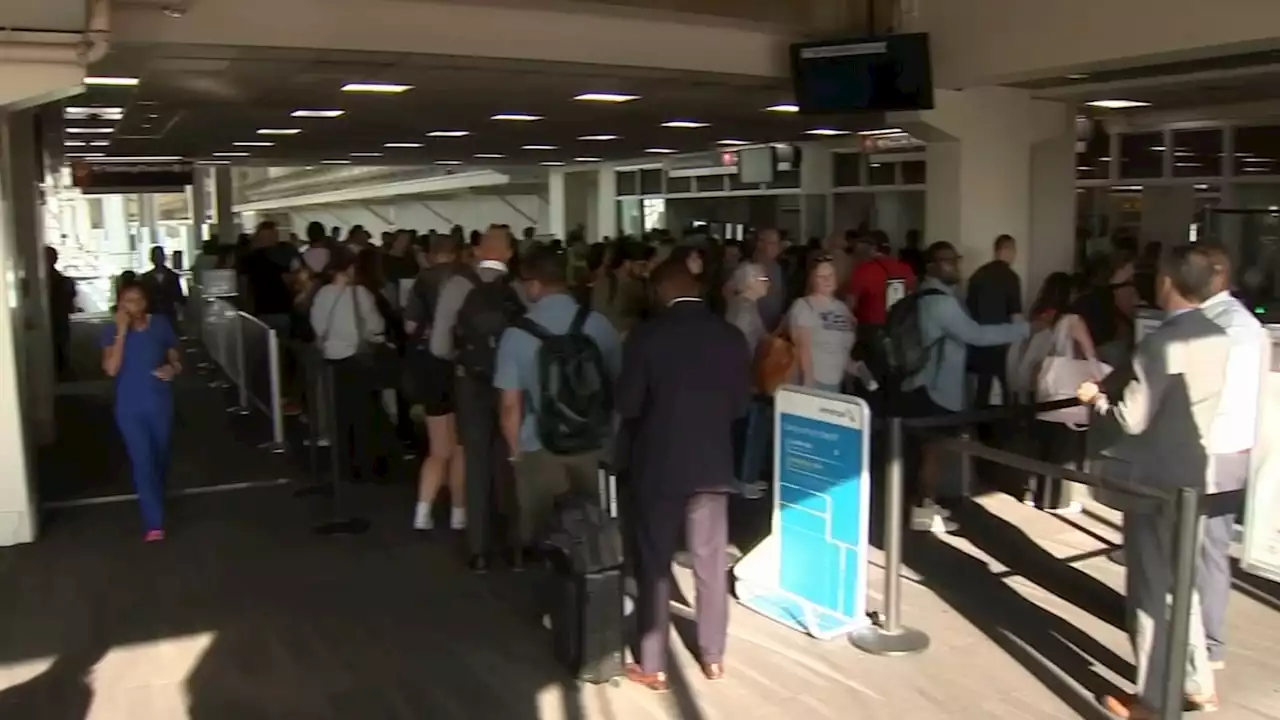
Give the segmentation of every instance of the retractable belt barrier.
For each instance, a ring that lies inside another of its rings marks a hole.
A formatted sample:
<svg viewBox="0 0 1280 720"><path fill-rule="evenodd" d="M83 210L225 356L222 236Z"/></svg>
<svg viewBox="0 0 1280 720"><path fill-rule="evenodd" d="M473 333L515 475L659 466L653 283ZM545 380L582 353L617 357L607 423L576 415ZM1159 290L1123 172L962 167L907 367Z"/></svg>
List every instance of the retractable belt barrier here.
<svg viewBox="0 0 1280 720"><path fill-rule="evenodd" d="M1029 473L1058 478L1135 497L1162 502L1173 511L1174 525L1172 614L1165 652L1168 665L1167 685L1163 690L1162 720L1172 720L1182 716L1199 519L1202 509L1202 491L1188 486L1168 491L1079 471L1002 450L966 438L930 437L930 441L961 454L963 476L972 477L972 462L975 457ZM884 610L881 623L857 630L849 637L853 645L867 652L882 655L904 655L922 652L930 643L925 632L901 624L901 578L905 482L904 473L904 441L907 430L927 435L930 429L967 426L1025 417L1080 404L1073 398L1032 405L1015 405L927 418L888 418L887 501L885 505L885 573Z"/></svg>

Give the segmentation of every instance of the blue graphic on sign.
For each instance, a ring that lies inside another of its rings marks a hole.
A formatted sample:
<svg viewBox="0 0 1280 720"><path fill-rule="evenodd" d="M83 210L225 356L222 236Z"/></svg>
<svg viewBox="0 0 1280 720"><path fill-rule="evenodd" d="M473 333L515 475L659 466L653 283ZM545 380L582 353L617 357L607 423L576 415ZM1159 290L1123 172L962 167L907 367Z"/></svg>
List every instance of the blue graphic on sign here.
<svg viewBox="0 0 1280 720"><path fill-rule="evenodd" d="M870 417L866 405L858 398L784 387L775 398L775 485L772 535L735 567L741 603L756 611L803 632L824 639L839 636L866 624L866 564L869 499L866 466Z"/></svg>

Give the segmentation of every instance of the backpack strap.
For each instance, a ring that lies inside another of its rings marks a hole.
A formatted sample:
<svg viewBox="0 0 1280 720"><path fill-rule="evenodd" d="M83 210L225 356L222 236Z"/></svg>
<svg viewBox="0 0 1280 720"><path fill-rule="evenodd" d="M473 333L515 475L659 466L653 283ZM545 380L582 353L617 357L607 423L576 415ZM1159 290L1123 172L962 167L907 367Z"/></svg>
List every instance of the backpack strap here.
<svg viewBox="0 0 1280 720"><path fill-rule="evenodd" d="M580 303L578 308L567 332L568 335L576 335L582 333L591 312L590 304L584 303Z"/></svg>
<svg viewBox="0 0 1280 720"><path fill-rule="evenodd" d="M540 341L544 342L557 336L541 325L525 316L521 316L512 319L511 326L522 330L528 333Z"/></svg>

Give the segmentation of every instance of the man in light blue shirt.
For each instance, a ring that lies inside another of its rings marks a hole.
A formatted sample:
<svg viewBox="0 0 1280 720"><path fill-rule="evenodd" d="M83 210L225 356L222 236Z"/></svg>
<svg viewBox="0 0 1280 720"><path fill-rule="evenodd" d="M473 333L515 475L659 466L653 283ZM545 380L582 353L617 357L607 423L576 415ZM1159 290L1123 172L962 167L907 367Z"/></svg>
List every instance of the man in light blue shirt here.
<svg viewBox="0 0 1280 720"><path fill-rule="evenodd" d="M931 416L963 411L966 405L966 371L968 346L985 347L1013 344L1029 336L1031 327L1023 320L997 325L979 325L955 296L955 289L960 281L960 256L949 242L935 242L925 250L926 272L918 291L922 293L917 310L922 343L928 354L922 369L903 382L902 389L906 395L902 414L913 416ZM921 453L919 505L914 508L911 521L913 529L928 531L945 531L953 528L935 502L940 469L937 446L926 442Z"/></svg>
<svg viewBox="0 0 1280 720"><path fill-rule="evenodd" d="M501 392L500 424L502 432L510 450L516 478L516 495L520 508L520 537L526 546L531 544L540 526L550 515L556 495L571 489L593 493L597 491L597 468L610 433L612 386L621 369L621 340L611 323L600 313L589 311L581 331L594 342L599 351L607 376L598 398L599 406L591 411L604 413L598 429L599 446L570 454L558 454L544 447L538 423L542 399L540 351L544 343L525 329L513 326L503 333L498 349L493 385ZM522 259L525 289L530 303L526 319L552 335L563 335L569 331L580 309L579 304L567 291L567 262L564 254L548 247L538 247Z"/></svg>

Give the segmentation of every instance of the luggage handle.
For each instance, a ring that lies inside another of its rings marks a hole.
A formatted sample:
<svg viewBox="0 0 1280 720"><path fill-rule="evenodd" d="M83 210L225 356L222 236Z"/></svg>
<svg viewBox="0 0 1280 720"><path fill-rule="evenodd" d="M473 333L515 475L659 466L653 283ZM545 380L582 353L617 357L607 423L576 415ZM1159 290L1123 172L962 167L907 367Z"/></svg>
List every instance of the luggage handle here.
<svg viewBox="0 0 1280 720"><path fill-rule="evenodd" d="M598 488L600 496L600 505L611 519L617 519L617 504L616 475L608 465L602 462L598 466Z"/></svg>

